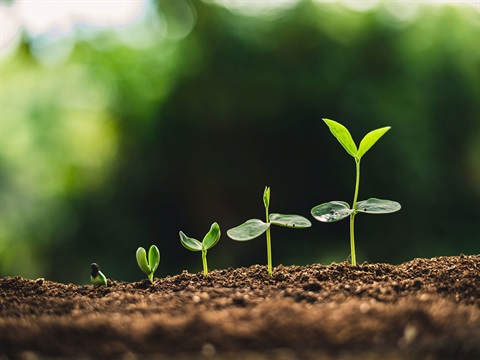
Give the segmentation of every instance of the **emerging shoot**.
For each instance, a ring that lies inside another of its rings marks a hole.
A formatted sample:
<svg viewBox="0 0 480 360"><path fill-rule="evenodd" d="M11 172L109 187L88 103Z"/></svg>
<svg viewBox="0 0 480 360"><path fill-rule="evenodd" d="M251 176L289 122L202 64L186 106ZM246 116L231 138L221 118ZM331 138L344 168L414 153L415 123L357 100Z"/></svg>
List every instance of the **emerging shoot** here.
<svg viewBox="0 0 480 360"><path fill-rule="evenodd" d="M92 263L91 266L91 275L90 277L92 284L96 285L100 285L107 286L107 279L105 275L100 271L100 266L96 263Z"/></svg>
<svg viewBox="0 0 480 360"><path fill-rule="evenodd" d="M353 202L351 209L348 203L341 201L333 201L316 206L312 208L311 213L316 220L323 222L335 222L350 217L350 235L351 261L352 265L356 265L356 260L354 236L354 218L357 213L382 214L395 212L401 209L401 205L397 202L389 200L385 200L374 198L357 202L359 189L360 173L360 161L363 156L391 127L383 127L369 132L362 140L358 149L349 132L346 127L337 122L327 119L323 119L333 134L348 153L354 158L356 165L356 178Z"/></svg>
<svg viewBox="0 0 480 360"><path fill-rule="evenodd" d="M265 232L266 232L267 253L268 273L271 277L272 273L272 261L271 244L270 225L272 224L285 227L294 228L307 228L311 226L310 220L298 215L286 215L274 213L269 215L269 211L268 210L270 202L270 188L267 186L264 191L263 198L264 205L266 212L266 223L258 219L251 219L240 225L227 231L227 235L232 239L238 241L247 241L256 238Z"/></svg>
<svg viewBox="0 0 480 360"><path fill-rule="evenodd" d="M158 249L155 245L152 245L149 250L148 255L148 262L147 257L146 250L142 247L137 248L136 257L137 263L141 270L148 276L149 280L153 283L154 274L158 267L160 262L160 253Z"/></svg>
<svg viewBox="0 0 480 360"><path fill-rule="evenodd" d="M187 237L181 230L179 233L181 244L187 249L194 252L198 251L202 251L202 260L203 266L204 276L208 276L207 251L216 245L220 238L221 234L219 225L215 221L211 226L210 230L205 236L202 242L199 241L193 238Z"/></svg>

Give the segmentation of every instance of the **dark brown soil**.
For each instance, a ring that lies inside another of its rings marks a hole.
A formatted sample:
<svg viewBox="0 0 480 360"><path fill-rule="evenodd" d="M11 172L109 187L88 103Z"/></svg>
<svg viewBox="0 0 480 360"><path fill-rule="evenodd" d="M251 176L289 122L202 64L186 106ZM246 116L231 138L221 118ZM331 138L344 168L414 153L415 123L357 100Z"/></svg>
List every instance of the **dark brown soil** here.
<svg viewBox="0 0 480 360"><path fill-rule="evenodd" d="M346 264L277 267L272 277L267 275L265 266L212 271L208 277L185 272L179 275L156 280L152 285L147 281L132 283L110 282L109 287L66 285L40 279L34 280L7 277L0 280L0 358L29 358L72 357L91 358L108 357L129 359L328 359L332 357L362 359L480 359L480 255L441 258L417 259L397 266L385 264L364 264L353 267Z"/></svg>

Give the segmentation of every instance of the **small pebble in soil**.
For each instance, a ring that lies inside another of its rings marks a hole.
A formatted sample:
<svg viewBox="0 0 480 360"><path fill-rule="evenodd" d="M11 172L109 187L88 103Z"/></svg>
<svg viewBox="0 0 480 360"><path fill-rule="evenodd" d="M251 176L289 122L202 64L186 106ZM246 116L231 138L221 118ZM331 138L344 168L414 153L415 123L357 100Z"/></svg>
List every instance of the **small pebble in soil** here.
<svg viewBox="0 0 480 360"><path fill-rule="evenodd" d="M204 343L206 344L203 344L201 352L203 356L207 357L211 357L215 355L216 351L216 350L213 344L209 343Z"/></svg>

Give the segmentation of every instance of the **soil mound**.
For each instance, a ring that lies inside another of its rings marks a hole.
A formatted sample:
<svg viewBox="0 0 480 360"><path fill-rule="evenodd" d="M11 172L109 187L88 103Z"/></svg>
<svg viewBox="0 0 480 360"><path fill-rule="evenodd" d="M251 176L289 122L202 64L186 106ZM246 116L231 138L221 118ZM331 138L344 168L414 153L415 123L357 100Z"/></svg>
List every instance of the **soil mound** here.
<svg viewBox="0 0 480 360"><path fill-rule="evenodd" d="M175 276L157 279L151 285L148 280L132 283L110 282L108 287L54 283L43 279L29 280L18 277L0 278L0 358L25 358L76 357L140 359L327 359L331 358L378 359L480 359L480 255L441 258L417 259L400 265L374 264L349 265L345 263L326 265L296 266L278 266L270 278L265 266L211 271L208 277L186 272Z"/></svg>

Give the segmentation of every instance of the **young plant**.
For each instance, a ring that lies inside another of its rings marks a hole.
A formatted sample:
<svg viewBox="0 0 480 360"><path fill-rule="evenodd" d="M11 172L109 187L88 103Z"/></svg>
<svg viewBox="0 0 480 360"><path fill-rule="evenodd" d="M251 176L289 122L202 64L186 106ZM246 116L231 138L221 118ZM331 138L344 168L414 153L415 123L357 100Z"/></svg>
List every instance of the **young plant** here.
<svg viewBox="0 0 480 360"><path fill-rule="evenodd" d="M149 280L153 283L154 274L158 267L160 262L160 253L158 249L155 245L152 245L149 250L148 255L148 262L147 257L146 250L142 247L137 248L136 257L137 263L141 270L148 276Z"/></svg>
<svg viewBox="0 0 480 360"><path fill-rule="evenodd" d="M268 186L264 189L263 200L266 212L266 223L258 219L251 219L240 225L227 231L227 235L232 239L238 241L247 241L256 238L265 232L266 232L267 253L268 273L271 277L272 273L272 265L271 244L270 225L272 224L292 228L306 228L311 226L310 220L298 215L286 215L274 213L269 215L270 189Z"/></svg>
<svg viewBox="0 0 480 360"><path fill-rule="evenodd" d="M323 119L329 128L331 132L350 155L354 158L356 165L356 176L355 189L353 201L351 209L348 203L341 201L333 201L316 206L310 211L314 218L322 222L335 222L350 217L350 235L351 261L352 265L356 265L356 260L354 236L354 218L357 213L378 214L392 213L401 209L401 205L395 201L372 198L362 201L357 201L359 189L360 175L360 163L361 159L365 154L391 127L383 127L372 131L365 135L358 148L353 140L351 135L346 127L337 122L327 119Z"/></svg>
<svg viewBox="0 0 480 360"><path fill-rule="evenodd" d="M96 263L92 263L91 266L91 275L90 277L92 284L96 285L100 285L107 286L107 279L105 275L100 271L100 266Z"/></svg>
<svg viewBox="0 0 480 360"><path fill-rule="evenodd" d="M221 234L219 225L215 221L211 226L210 230L205 236L202 242L199 241L193 238L188 237L181 231L179 232L181 244L187 249L194 252L198 251L202 251L202 260L203 266L204 276L208 276L207 254L207 250L211 249L212 247L216 245L220 238Z"/></svg>

